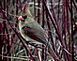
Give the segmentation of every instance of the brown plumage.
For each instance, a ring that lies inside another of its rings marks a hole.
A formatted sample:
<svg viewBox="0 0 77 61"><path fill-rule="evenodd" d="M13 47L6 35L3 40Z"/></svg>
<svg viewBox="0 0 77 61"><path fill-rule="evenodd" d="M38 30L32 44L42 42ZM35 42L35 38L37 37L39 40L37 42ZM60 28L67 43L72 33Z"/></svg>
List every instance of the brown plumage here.
<svg viewBox="0 0 77 61"><path fill-rule="evenodd" d="M45 45L49 48L49 51L48 51L50 54L54 59L58 59L59 60L58 56L56 55L52 48L52 45L48 42L46 33L44 29L33 19L31 13L30 15L29 7L28 9L26 5L25 9L26 7L25 11L25 15L27 15L27 16L22 22L21 20L22 19L18 18L20 21L19 22L19 29L20 33L24 39L26 39L28 42L29 40L33 41L33 40L44 44ZM23 18L22 16L21 18Z"/></svg>

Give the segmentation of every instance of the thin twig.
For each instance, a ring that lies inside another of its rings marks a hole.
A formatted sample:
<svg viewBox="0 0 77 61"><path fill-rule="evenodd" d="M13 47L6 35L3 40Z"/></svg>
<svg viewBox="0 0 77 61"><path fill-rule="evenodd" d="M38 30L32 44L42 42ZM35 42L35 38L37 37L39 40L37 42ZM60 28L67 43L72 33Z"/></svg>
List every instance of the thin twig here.
<svg viewBox="0 0 77 61"><path fill-rule="evenodd" d="M31 60L27 58L27 59L19 57L8 56L0 55L1 57L13 59L22 60L29 60L27 61Z"/></svg>

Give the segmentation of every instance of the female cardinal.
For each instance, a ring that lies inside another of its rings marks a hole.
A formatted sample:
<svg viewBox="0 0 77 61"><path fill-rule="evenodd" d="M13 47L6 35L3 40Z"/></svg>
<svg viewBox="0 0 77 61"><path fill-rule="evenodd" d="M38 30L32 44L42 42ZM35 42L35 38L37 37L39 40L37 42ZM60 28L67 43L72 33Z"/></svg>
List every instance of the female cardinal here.
<svg viewBox="0 0 77 61"><path fill-rule="evenodd" d="M26 16L19 16L18 21L19 19L19 29L20 33L24 39L26 39L28 41L31 39L39 42L42 43L48 47L50 55L55 59L58 59L59 60L58 56L56 55L52 48L52 46L49 42L48 44L47 37L47 36L44 29L33 19L29 9L29 5L27 4L25 4L22 9L22 10L25 15Z"/></svg>

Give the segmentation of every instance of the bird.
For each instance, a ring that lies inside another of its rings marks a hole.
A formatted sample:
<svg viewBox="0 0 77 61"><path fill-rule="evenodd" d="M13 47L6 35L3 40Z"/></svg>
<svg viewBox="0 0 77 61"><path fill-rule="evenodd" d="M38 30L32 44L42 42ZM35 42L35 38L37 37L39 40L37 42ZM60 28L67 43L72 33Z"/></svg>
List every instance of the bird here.
<svg viewBox="0 0 77 61"><path fill-rule="evenodd" d="M23 38L27 40L25 41L27 41L31 40L32 42L32 40L43 44L48 47L49 50L48 51L51 56L55 59L59 60L60 61L58 56L56 54L52 48L52 45L48 42L47 35L45 31L41 26L41 25L38 24L37 21L36 22L30 12L29 8L29 4L25 4L22 8L22 12L25 14L22 16L20 16L18 17L19 23L18 27L19 25L19 31Z"/></svg>

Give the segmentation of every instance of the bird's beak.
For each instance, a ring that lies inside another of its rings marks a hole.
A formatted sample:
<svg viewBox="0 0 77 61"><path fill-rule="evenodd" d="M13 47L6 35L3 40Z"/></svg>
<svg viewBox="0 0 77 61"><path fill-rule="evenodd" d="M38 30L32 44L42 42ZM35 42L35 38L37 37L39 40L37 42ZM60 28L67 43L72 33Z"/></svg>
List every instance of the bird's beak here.
<svg viewBox="0 0 77 61"><path fill-rule="evenodd" d="M18 20L24 20L24 19L21 15L20 17L19 15Z"/></svg>

